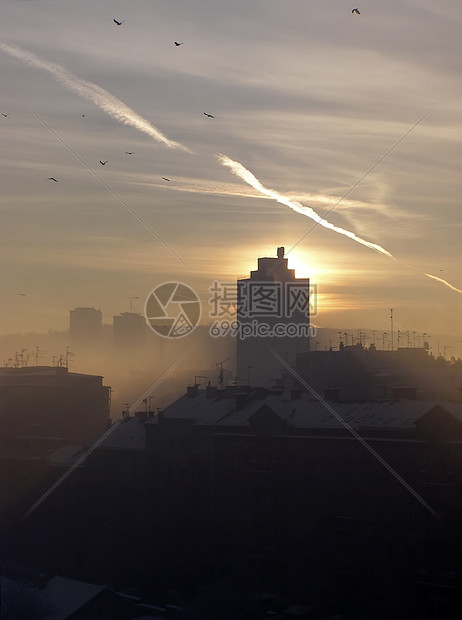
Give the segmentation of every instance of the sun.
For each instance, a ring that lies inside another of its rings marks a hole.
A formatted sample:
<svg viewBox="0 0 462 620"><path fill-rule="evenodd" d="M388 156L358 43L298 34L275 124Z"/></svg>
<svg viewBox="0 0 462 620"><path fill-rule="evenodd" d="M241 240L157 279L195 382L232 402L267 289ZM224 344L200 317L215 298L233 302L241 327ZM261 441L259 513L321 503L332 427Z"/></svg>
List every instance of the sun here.
<svg viewBox="0 0 462 620"><path fill-rule="evenodd" d="M295 250L286 254L285 256L288 260L288 269L295 269L295 278L309 278L313 276L313 267L303 258L301 254Z"/></svg>

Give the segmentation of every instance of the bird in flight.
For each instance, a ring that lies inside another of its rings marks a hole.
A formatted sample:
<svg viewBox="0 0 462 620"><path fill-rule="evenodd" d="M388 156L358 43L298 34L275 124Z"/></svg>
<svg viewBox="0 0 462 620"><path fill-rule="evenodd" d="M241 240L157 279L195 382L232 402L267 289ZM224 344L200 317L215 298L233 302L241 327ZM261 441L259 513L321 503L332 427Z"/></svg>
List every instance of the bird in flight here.
<svg viewBox="0 0 462 620"><path fill-rule="evenodd" d="M113 20L114 22L117 26L121 26L124 22L124 19L123 21L119 21L114 18Z"/></svg>
<svg viewBox="0 0 462 620"><path fill-rule="evenodd" d="M19 296L27 296L23 293L18 293Z"/></svg>
<svg viewBox="0 0 462 620"><path fill-rule="evenodd" d="M2 113L2 117L3 115L5 118L10 114L8 113Z"/></svg>
<svg viewBox="0 0 462 620"><path fill-rule="evenodd" d="M134 154L132 153L134 152L125 152L125 154L130 155Z"/></svg>
<svg viewBox="0 0 462 620"><path fill-rule="evenodd" d="M50 177L46 180L51 180L55 182L58 182L56 178L52 177Z"/></svg>
<svg viewBox="0 0 462 620"><path fill-rule="evenodd" d="M215 118L214 116L205 112L203 114L208 117L211 118Z"/></svg>
<svg viewBox="0 0 462 620"><path fill-rule="evenodd" d="M175 41L174 44L174 45L178 47L179 46L183 44L183 42L179 42Z"/></svg>
<svg viewBox="0 0 462 620"><path fill-rule="evenodd" d="M104 166L107 162L108 164L108 160L104 161L104 162L100 160L99 159L99 163Z"/></svg>
<svg viewBox="0 0 462 620"><path fill-rule="evenodd" d="M352 11L352 13L354 13L360 15L360 12L358 8L354 8Z"/></svg>
<svg viewBox="0 0 462 620"><path fill-rule="evenodd" d="M162 176L162 179L166 181L170 181L171 180L167 178Z"/></svg>

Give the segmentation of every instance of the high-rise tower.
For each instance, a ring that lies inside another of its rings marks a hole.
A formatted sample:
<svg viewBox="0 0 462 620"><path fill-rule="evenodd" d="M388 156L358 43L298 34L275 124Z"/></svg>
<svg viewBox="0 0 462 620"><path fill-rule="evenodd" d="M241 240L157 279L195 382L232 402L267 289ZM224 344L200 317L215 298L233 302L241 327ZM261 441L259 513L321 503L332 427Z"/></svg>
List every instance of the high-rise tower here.
<svg viewBox="0 0 462 620"><path fill-rule="evenodd" d="M296 354L310 350L310 284L308 278L296 278L294 269L289 269L284 247L278 247L276 257L264 257L258 259L258 270L251 271L250 278L238 280L237 305L238 334L237 343L237 373L239 383L270 385L272 381L280 379L282 367L271 351L275 351L294 367Z"/></svg>

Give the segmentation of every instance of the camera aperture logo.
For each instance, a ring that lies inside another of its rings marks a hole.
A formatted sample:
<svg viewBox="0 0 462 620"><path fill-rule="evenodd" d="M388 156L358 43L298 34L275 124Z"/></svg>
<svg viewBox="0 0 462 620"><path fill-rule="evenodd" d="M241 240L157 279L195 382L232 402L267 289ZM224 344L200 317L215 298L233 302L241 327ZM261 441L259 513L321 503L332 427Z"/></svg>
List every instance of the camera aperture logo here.
<svg viewBox="0 0 462 620"><path fill-rule="evenodd" d="M201 304L198 296L192 288L182 283L176 282L168 282L159 285L151 291L146 300L145 311L146 322L153 331L164 338L173 339L181 338L191 333L199 322L201 315Z"/></svg>

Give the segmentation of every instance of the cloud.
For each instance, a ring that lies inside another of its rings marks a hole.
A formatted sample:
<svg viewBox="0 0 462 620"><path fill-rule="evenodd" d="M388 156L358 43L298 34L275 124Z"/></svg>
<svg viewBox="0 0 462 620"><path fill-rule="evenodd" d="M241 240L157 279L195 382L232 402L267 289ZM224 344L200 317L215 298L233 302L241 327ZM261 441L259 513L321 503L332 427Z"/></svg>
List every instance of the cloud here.
<svg viewBox="0 0 462 620"><path fill-rule="evenodd" d="M0 48L8 54L25 62L31 66L48 71L61 84L65 86L80 96L92 102L116 120L139 130L169 148L192 152L189 148L178 142L169 139L163 133L141 116L134 111L112 94L97 85L78 78L58 64L48 62L27 51L20 48L2 43Z"/></svg>

